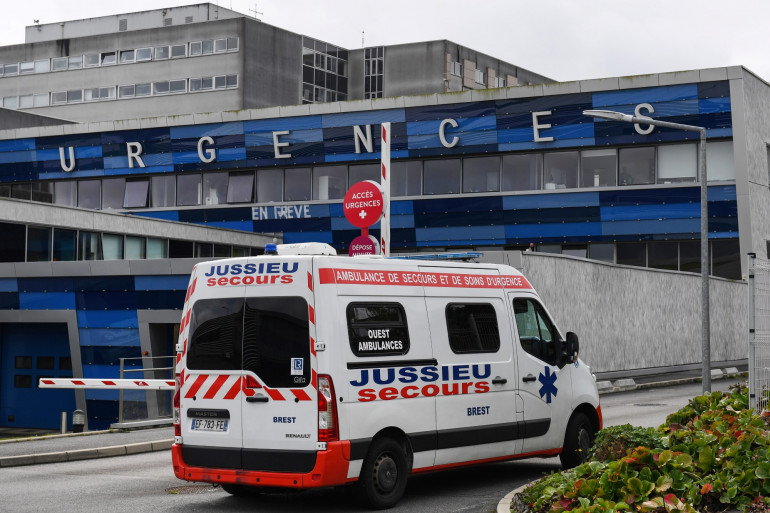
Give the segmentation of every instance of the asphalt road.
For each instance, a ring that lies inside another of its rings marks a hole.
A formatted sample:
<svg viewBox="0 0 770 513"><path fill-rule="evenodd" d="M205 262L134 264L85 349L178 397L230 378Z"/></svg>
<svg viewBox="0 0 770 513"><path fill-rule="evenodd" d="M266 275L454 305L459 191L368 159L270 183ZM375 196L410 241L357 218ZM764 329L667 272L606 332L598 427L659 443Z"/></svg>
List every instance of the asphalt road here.
<svg viewBox="0 0 770 513"><path fill-rule="evenodd" d="M252 511L276 513L301 511L326 512L347 512L364 511L345 490L336 489L294 493L267 494L243 498L232 497L220 489L207 485L183 482L175 478L172 472L169 451L63 463L4 468L0 470L0 511L18 512L97 513L178 512L182 513ZM499 500L511 490L560 468L558 458L549 458L499 463L473 468L411 477L404 498L392 512L438 512L442 513L467 512L488 513L494 511ZM694 384L613 394L602 396L602 408L606 425L630 423L645 426L656 426L662 423L666 416L686 404L691 397L700 394L701 384ZM713 389L725 389L731 381L713 382Z"/></svg>

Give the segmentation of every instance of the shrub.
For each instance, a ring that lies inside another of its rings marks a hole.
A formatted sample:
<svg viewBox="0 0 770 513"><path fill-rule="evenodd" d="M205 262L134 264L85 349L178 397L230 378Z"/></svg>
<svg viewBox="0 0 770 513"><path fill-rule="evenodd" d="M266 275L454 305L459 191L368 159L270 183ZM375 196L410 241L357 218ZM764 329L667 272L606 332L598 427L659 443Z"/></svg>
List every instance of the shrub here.
<svg viewBox="0 0 770 513"><path fill-rule="evenodd" d="M593 446L588 455L589 459L594 459L600 461L616 460L621 458L634 448L641 446L653 449L668 449L668 436L652 428L646 428L624 424L626 425L608 427L600 431L597 435Z"/></svg>

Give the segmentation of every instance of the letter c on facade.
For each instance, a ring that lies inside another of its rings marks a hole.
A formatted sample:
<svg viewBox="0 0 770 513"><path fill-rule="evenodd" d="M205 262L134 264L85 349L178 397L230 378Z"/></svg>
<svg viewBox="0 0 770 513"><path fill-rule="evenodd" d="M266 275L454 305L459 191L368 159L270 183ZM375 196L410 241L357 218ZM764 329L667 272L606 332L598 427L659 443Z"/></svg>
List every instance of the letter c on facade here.
<svg viewBox="0 0 770 513"><path fill-rule="evenodd" d="M448 124L454 128L458 128L458 123L452 118L442 120L439 129L439 135L440 141L444 147L448 148L452 148L458 143L459 139L457 136L453 136L451 143L446 140L445 133L445 126Z"/></svg>

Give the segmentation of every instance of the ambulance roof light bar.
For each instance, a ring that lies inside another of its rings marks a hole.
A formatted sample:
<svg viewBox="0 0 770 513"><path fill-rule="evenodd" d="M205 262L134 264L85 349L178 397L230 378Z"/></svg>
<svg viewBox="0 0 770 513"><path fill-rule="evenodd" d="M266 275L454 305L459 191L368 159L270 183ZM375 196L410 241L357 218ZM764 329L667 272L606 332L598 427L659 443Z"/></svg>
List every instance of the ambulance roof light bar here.
<svg viewBox="0 0 770 513"><path fill-rule="evenodd" d="M265 255L328 255L333 256L337 255L336 250L330 244L314 242L305 242L307 243L284 244L279 244L269 243L265 245Z"/></svg>
<svg viewBox="0 0 770 513"><path fill-rule="evenodd" d="M392 256L387 258L399 259L420 260L459 260L464 261L477 260L483 256L483 252L457 252L453 253L432 253L416 254Z"/></svg>

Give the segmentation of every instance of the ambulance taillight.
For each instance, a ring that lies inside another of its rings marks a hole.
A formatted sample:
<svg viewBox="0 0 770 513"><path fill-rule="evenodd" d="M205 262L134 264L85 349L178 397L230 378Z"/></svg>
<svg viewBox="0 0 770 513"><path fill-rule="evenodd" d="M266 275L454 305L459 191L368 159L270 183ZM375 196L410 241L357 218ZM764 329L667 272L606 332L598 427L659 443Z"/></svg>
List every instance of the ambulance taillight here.
<svg viewBox="0 0 770 513"><path fill-rule="evenodd" d="M180 403L180 397L181 379L180 374L176 373L175 376L175 387L173 399L173 415L174 437L181 437L181 426Z"/></svg>
<svg viewBox="0 0 770 513"><path fill-rule="evenodd" d="M318 401L318 440L321 442L335 441L339 439L338 423L336 405L336 399L332 382L331 377L327 375L319 375L317 379Z"/></svg>

